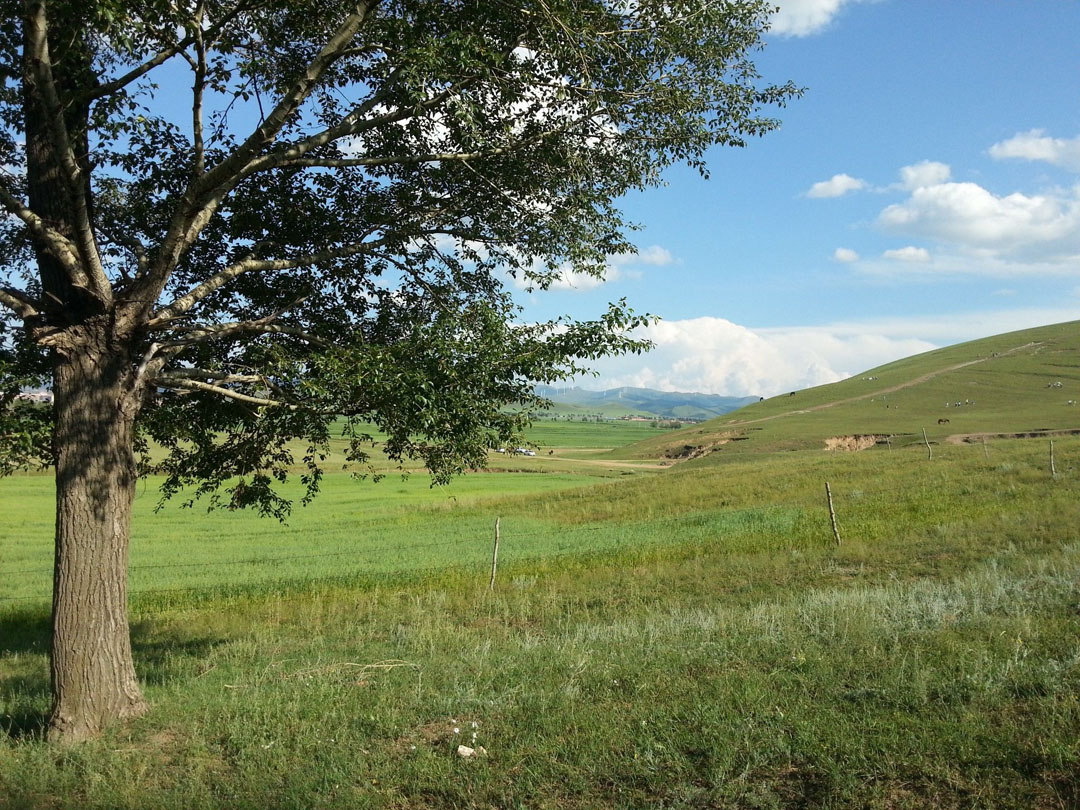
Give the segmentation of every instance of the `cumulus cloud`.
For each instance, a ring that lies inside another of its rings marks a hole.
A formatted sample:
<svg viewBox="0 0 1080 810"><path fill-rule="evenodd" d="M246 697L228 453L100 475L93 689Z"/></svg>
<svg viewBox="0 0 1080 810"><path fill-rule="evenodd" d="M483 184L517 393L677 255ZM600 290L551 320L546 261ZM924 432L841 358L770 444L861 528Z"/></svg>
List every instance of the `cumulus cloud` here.
<svg viewBox="0 0 1080 810"><path fill-rule="evenodd" d="M642 331L655 343L655 349L643 357L608 358L597 363L602 387L638 386L670 391L692 391L739 396L770 396L787 391L833 382L860 371L907 355L934 348L933 344L908 337L889 337L870 332L834 331L827 327L750 329L721 318L707 317L693 319L661 322Z"/></svg>
<svg viewBox="0 0 1080 810"><path fill-rule="evenodd" d="M900 168L901 188L911 191L923 187L944 183L951 178L951 168L946 164L927 160Z"/></svg>
<svg viewBox="0 0 1080 810"><path fill-rule="evenodd" d="M807 198L833 198L842 196L850 192L866 188L867 184L864 180L853 177L845 173L840 173L825 181L815 182L806 193Z"/></svg>
<svg viewBox="0 0 1080 810"><path fill-rule="evenodd" d="M833 260L844 263L850 263L858 261L860 255L855 251L849 248L837 247L833 254Z"/></svg>
<svg viewBox="0 0 1080 810"><path fill-rule="evenodd" d="M1043 129L1033 129L991 146L987 152L993 159L1020 159L1032 161L1042 161L1072 171L1080 172L1080 136L1073 139L1054 138L1045 135Z"/></svg>
<svg viewBox="0 0 1080 810"><path fill-rule="evenodd" d="M931 257L929 251L924 248L912 246L907 246L902 248L889 250L884 251L882 255L884 259L895 261L918 263L925 263L930 261Z"/></svg>
<svg viewBox="0 0 1080 810"><path fill-rule="evenodd" d="M1017 193L999 196L972 182L950 182L916 188L906 201L888 206L879 214L878 223L887 231L912 236L937 240L945 244L989 258L1022 258L1028 260L1061 261L1080 252L1080 197L1077 190L1067 193L1032 195Z"/></svg>
<svg viewBox="0 0 1080 810"><path fill-rule="evenodd" d="M861 0L780 0L778 11L772 19L772 31L778 34L797 37L815 34L827 27L843 8Z"/></svg>

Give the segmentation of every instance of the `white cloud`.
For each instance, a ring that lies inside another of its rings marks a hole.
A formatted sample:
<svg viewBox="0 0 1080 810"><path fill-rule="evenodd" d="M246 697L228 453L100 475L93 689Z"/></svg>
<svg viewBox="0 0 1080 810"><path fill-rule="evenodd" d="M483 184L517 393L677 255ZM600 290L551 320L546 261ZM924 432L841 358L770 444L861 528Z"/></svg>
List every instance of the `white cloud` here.
<svg viewBox="0 0 1080 810"><path fill-rule="evenodd" d="M900 168L901 188L911 191L922 187L940 184L948 181L951 177L951 169L947 164L925 160L918 163Z"/></svg>
<svg viewBox="0 0 1080 810"><path fill-rule="evenodd" d="M844 322L820 326L793 326L751 329L720 318L709 317L661 322L643 331L657 346L647 355L603 359L595 364L601 376L580 381L588 387L644 386L669 391L692 391L737 396L769 396L842 379L874 367L948 344L1031 327L1076 319L1080 313L1074 308L1026 309L963 313Z"/></svg>
<svg viewBox="0 0 1080 810"><path fill-rule="evenodd" d="M1080 247L1080 188L1068 193L1050 193L1039 195L1011 194L1001 197L972 182L950 182L916 188L905 202L888 206L880 214L877 222L889 232L936 240L984 259L1011 259L1058 262L1075 260Z"/></svg>
<svg viewBox="0 0 1080 810"><path fill-rule="evenodd" d="M1027 257L1017 258L999 255L992 252L957 248L942 247L931 254L928 261L918 262L903 262L882 257L864 258L855 266L859 273L870 276L893 277L949 278L976 277L1005 280L1031 278L1080 277L1080 257L1038 260Z"/></svg>
<svg viewBox="0 0 1080 810"><path fill-rule="evenodd" d="M826 327L787 328L754 330L720 318L704 317L677 321L663 321L642 331L657 345L653 351L642 357L607 358L597 363L602 387L639 386L671 391L689 391L746 396L766 396L836 381L859 371L914 353L933 348L933 344L909 338L893 338L872 334L835 334Z"/></svg>
<svg viewBox="0 0 1080 810"><path fill-rule="evenodd" d="M806 192L806 196L812 198L833 198L842 196L848 192L860 190L867 187L866 181L843 173L835 175L827 181L821 181L813 184L810 189Z"/></svg>
<svg viewBox="0 0 1080 810"><path fill-rule="evenodd" d="M924 248L912 246L907 246L899 249L887 250L883 252L883 258L888 260L917 263L925 263L931 260L930 253Z"/></svg>
<svg viewBox="0 0 1080 810"><path fill-rule="evenodd" d="M833 260L844 263L850 263L858 261L860 255L855 251L848 248L839 247L835 249L833 256Z"/></svg>
<svg viewBox="0 0 1080 810"><path fill-rule="evenodd" d="M791 36L805 36L817 33L824 29L844 7L860 0L780 0L778 11L772 19L772 31L779 34Z"/></svg>
<svg viewBox="0 0 1080 810"><path fill-rule="evenodd" d="M1035 161L1043 161L1073 171L1080 171L1080 136L1071 140L1045 136L1043 129L1033 129L991 146L987 152L993 159L1019 159Z"/></svg>
<svg viewBox="0 0 1080 810"><path fill-rule="evenodd" d="M666 249L656 244L643 249L639 249L637 253L618 254L609 258L609 264L618 267L636 264L655 266L666 266L675 262L674 256Z"/></svg>

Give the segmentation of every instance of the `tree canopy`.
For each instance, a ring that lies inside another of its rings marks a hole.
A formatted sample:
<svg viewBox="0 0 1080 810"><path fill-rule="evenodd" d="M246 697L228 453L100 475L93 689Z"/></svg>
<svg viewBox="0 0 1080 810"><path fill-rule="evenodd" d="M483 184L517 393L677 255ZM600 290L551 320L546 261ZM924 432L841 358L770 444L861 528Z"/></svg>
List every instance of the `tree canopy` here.
<svg viewBox="0 0 1080 810"><path fill-rule="evenodd" d="M750 57L759 46L772 9L762 0L101 0L0 0L0 166L0 368L0 473L14 464L72 458L67 474L58 461L59 498L98 454L91 435L116 431L115 468L125 468L128 449L155 445L167 452L142 456L139 471L164 474L166 495L188 486L230 507L252 506L279 517L290 507L274 488L299 461L310 494L317 490L329 440L339 430L350 438L352 459L364 461L363 423L377 423L392 457L420 456L438 481L482 461L487 448L511 442L527 413L541 404L532 386L578 374L597 356L644 348L629 332L645 320L620 301L590 321L523 322L507 288L509 278L543 289L565 269L601 275L610 256L634 250L617 201L628 191L659 184L664 167L680 161L704 172L707 149L738 145L779 125L768 113L800 92L792 85L762 83ZM107 512L104 491L131 485L126 474L88 486L94 512ZM18 391L52 386L57 408L20 406ZM114 406L132 429L101 421ZM292 438L309 448L298 461L287 450Z"/></svg>

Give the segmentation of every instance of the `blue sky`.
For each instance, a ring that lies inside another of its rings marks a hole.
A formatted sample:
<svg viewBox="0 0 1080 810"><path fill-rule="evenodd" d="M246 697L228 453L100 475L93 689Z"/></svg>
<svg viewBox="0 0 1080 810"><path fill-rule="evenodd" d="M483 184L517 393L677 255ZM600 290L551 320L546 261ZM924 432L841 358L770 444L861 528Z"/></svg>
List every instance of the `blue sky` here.
<svg viewBox="0 0 1080 810"><path fill-rule="evenodd" d="M783 128L740 150L718 150L711 156L712 180L680 167L667 173L667 186L625 199L623 208L644 228L634 236L642 255L614 262L606 282L569 278L563 288L521 297L528 317L596 315L607 301L626 296L635 308L664 318L649 334L658 345L650 355L601 361L598 376L581 381L588 388L634 385L737 395L768 395L842 378L891 360L947 344L1021 328L1080 318L1080 3L1064 0L793 0L782 2L765 50L755 59L766 80L781 82L790 78L808 91L781 112Z"/></svg>

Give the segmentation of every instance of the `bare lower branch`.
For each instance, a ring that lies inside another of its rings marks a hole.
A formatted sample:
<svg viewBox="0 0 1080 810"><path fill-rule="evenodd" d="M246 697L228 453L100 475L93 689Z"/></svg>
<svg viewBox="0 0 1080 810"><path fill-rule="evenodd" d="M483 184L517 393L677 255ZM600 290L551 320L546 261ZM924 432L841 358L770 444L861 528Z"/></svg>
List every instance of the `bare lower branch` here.
<svg viewBox="0 0 1080 810"><path fill-rule="evenodd" d="M170 369L162 376L173 379L196 380L211 380L218 384L241 383L266 384L265 378L261 375L250 375L232 374L198 368L183 367Z"/></svg>
<svg viewBox="0 0 1080 810"><path fill-rule="evenodd" d="M63 266L76 286L89 287L89 279L85 273L80 262L76 245L59 232L52 228L39 216L27 207L9 190L4 182L0 179L0 203L6 211L23 221L32 235L45 245L50 252Z"/></svg>
<svg viewBox="0 0 1080 810"><path fill-rule="evenodd" d="M202 391L249 404L268 407L294 407L278 400L252 396L219 386L197 380L179 378L168 374L156 376L150 379L151 384L161 387L181 390Z"/></svg>
<svg viewBox="0 0 1080 810"><path fill-rule="evenodd" d="M40 314L42 307L38 301L20 290L6 286L0 286L0 302L24 320L34 317Z"/></svg>

